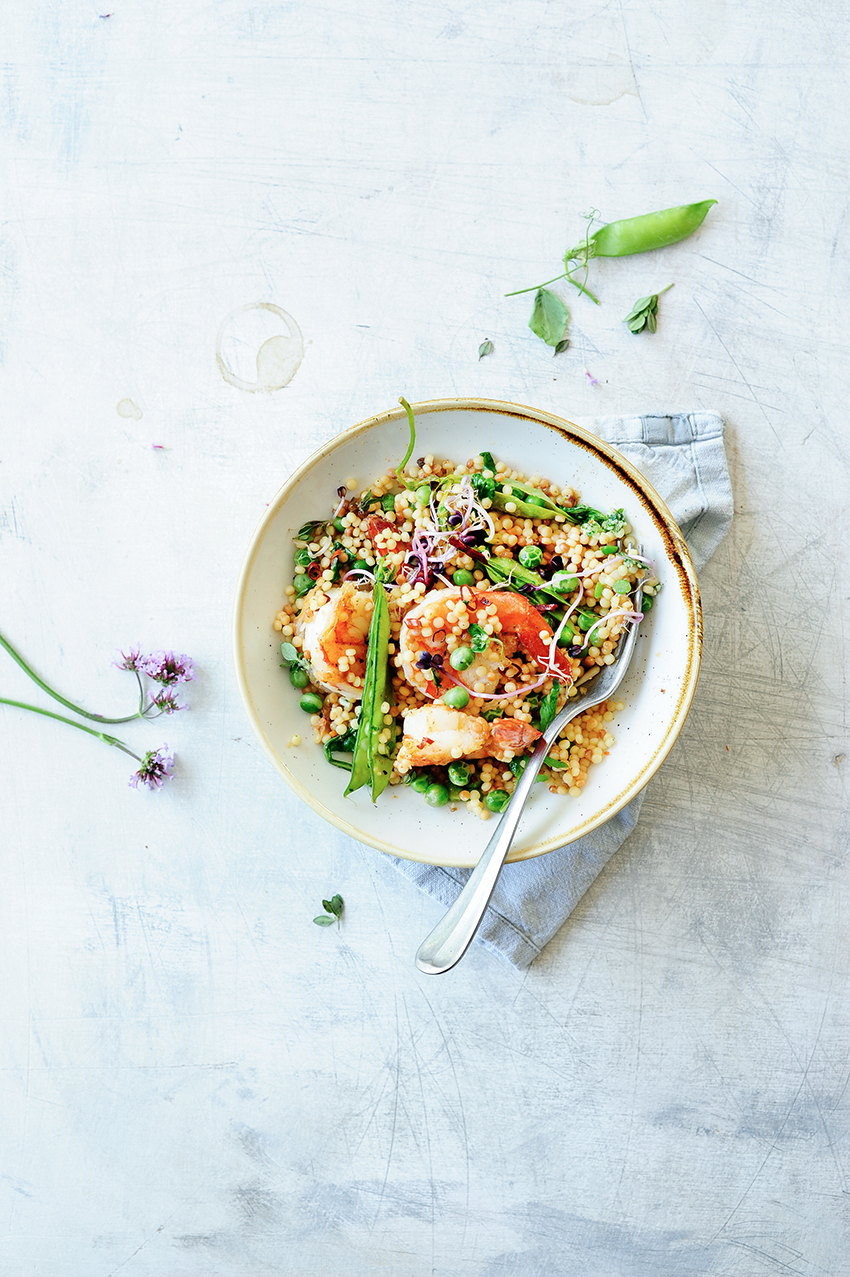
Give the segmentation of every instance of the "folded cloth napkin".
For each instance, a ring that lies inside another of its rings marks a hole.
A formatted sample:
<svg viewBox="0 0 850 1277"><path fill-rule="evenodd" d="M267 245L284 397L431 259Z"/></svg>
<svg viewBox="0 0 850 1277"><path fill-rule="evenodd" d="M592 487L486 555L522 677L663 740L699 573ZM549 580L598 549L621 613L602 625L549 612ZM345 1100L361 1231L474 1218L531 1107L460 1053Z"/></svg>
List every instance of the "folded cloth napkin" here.
<svg viewBox="0 0 850 1277"><path fill-rule="evenodd" d="M731 524L733 508L731 488L723 443L723 421L713 412L581 419L586 429L615 446L641 471L664 499L686 539L695 566L699 571L720 543ZM529 965L563 924L589 886L636 825L645 790L615 816L592 833L554 852L503 867L475 940L521 969ZM453 903L471 870L439 867L393 858L396 868L447 907Z"/></svg>

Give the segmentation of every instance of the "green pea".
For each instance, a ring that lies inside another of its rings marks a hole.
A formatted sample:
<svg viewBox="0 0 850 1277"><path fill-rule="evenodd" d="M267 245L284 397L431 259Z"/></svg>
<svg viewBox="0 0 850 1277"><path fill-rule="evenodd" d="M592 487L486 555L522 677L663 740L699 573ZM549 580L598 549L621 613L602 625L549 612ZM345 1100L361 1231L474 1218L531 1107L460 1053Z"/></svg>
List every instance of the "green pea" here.
<svg viewBox="0 0 850 1277"><path fill-rule="evenodd" d="M574 592L578 587L579 583L578 578L568 572L562 571L556 571L550 582L550 588L554 589L557 593L568 594Z"/></svg>
<svg viewBox="0 0 850 1277"><path fill-rule="evenodd" d="M309 675L301 666L297 665L290 666L290 679L292 686L299 689L304 688L309 682Z"/></svg>
<svg viewBox="0 0 850 1277"><path fill-rule="evenodd" d="M465 687L453 686L444 693L442 698L444 703L451 708L459 710L464 709L468 704L471 696Z"/></svg>
<svg viewBox="0 0 850 1277"><path fill-rule="evenodd" d="M457 786L451 785L448 790L449 796L449 801L454 802L464 801L461 796L466 790L466 786Z"/></svg>
<svg viewBox="0 0 850 1277"><path fill-rule="evenodd" d="M307 592L313 587L314 583L310 577L305 574L295 575L293 582L297 598Z"/></svg>
<svg viewBox="0 0 850 1277"><path fill-rule="evenodd" d="M610 544L605 546L601 548L601 553L604 555L611 555L615 554L619 552L618 546L614 544Z"/></svg>
<svg viewBox="0 0 850 1277"><path fill-rule="evenodd" d="M311 715L321 713L323 706L323 700L319 695L313 692L307 692L300 699L300 706L303 711Z"/></svg>
<svg viewBox="0 0 850 1277"><path fill-rule="evenodd" d="M589 631L594 624L602 618L589 611L580 611L578 619L579 629L584 632Z"/></svg>
<svg viewBox="0 0 850 1277"><path fill-rule="evenodd" d="M517 757L512 759L508 765L510 770L515 777L519 777L523 771L527 763L527 757Z"/></svg>
<svg viewBox="0 0 850 1277"><path fill-rule="evenodd" d="M645 613L653 609L653 597L645 594L642 599L641 610Z"/></svg>
<svg viewBox="0 0 850 1277"><path fill-rule="evenodd" d="M468 785L472 771L471 767L466 762L454 762L448 765L448 773L449 779L453 785L465 790Z"/></svg>
<svg viewBox="0 0 850 1277"><path fill-rule="evenodd" d="M295 557L295 564L299 566L307 566L311 561L311 555L309 550L305 547L298 551Z"/></svg>
<svg viewBox="0 0 850 1277"><path fill-rule="evenodd" d="M424 795L432 784L432 777L427 773L419 773L410 783L410 788L415 792Z"/></svg>
<svg viewBox="0 0 850 1277"><path fill-rule="evenodd" d="M473 585L475 579L473 573L466 569L459 569L454 572L453 579L454 584L458 586Z"/></svg>
<svg viewBox="0 0 850 1277"><path fill-rule="evenodd" d="M565 623L562 631L558 639L558 647L568 647L572 645L575 637L575 629L569 622Z"/></svg>
<svg viewBox="0 0 850 1277"><path fill-rule="evenodd" d="M447 804L449 800L449 791L445 785L438 783L432 783L425 792L425 801L430 805L434 807L441 807Z"/></svg>
<svg viewBox="0 0 850 1277"><path fill-rule="evenodd" d="M342 532L346 530L346 525L342 518L338 517L333 520L332 526L338 531Z"/></svg>
<svg viewBox="0 0 850 1277"><path fill-rule="evenodd" d="M415 489L415 495L417 500L420 505L426 506L430 503L431 493L430 485L424 484Z"/></svg>
<svg viewBox="0 0 850 1277"><path fill-rule="evenodd" d="M613 585L614 592L620 595L624 595L630 593L632 588L630 584L627 580L619 580Z"/></svg>
<svg viewBox="0 0 850 1277"><path fill-rule="evenodd" d="M467 646L462 646L454 650L450 657L450 664L452 668L458 671L463 671L469 668L474 662L475 654L471 648Z"/></svg>
<svg viewBox="0 0 850 1277"><path fill-rule="evenodd" d="M521 548L518 557L520 564L529 569L534 569L542 563L543 559L543 553L539 546L533 545L526 545Z"/></svg>
<svg viewBox="0 0 850 1277"><path fill-rule="evenodd" d="M485 795L484 800L485 805L491 812L498 813L504 810L510 800L510 796L505 790L499 789L491 790Z"/></svg>

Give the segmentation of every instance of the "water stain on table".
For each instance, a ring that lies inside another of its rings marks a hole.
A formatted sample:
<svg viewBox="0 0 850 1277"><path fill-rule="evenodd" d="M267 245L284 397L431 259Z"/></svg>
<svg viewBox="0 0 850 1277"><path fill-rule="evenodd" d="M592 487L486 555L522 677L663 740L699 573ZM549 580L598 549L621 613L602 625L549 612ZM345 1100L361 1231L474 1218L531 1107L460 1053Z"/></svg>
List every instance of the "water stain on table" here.
<svg viewBox="0 0 850 1277"><path fill-rule="evenodd" d="M279 390L289 383L300 365L304 352L303 336L294 318L281 308L271 303L259 302L245 305L229 313L220 327L216 343L216 359L223 378L236 388L250 392ZM256 370L256 380L250 380L252 359Z"/></svg>

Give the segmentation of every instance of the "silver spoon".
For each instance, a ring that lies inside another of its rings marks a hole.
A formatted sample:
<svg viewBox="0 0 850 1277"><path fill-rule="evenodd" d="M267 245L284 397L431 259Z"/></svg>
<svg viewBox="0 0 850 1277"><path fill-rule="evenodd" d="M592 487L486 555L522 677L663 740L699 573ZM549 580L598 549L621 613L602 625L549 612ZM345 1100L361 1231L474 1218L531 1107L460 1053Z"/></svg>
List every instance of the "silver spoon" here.
<svg viewBox="0 0 850 1277"><path fill-rule="evenodd" d="M497 879L511 846L527 799L550 748L566 724L580 713L610 697L622 681L635 648L639 621L635 619L619 642L616 663L603 667L586 694L568 701L542 734L517 782L514 792L485 850L455 902L421 945L416 956L416 965L422 972L433 975L447 972L462 958L473 939L492 895ZM639 584L635 593L634 611L641 612L642 588Z"/></svg>

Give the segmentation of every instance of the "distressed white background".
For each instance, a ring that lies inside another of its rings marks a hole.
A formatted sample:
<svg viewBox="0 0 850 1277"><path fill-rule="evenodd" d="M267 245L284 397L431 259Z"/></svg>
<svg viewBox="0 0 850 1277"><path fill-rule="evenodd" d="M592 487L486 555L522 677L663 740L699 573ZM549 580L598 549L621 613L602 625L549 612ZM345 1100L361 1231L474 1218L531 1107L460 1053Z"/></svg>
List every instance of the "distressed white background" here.
<svg viewBox="0 0 850 1277"><path fill-rule="evenodd" d="M847 1274L848 948L846 659L848 437L847 28L844 4L505 0L290 3L47 0L2 9L2 454L0 458L0 629L67 690L117 714L132 696L128 677L109 666L120 645L174 646L199 662L190 715L125 734L144 749L166 737L179 751L180 775L158 796L128 790L123 756L48 720L0 709L2 1081L0 1268L5 1277L313 1277L328 1272L353 1277L667 1277ZM243 551L266 502L295 465L340 429L395 403L401 392L412 400L459 394L509 399L581 418L626 411L718 409L725 417L737 512L732 534L702 577L708 639L700 688L684 733L651 789L637 830L542 957L523 976L475 947L452 975L431 981L413 970L412 953L441 912L374 851L352 843L294 800L254 742L238 701L229 648L230 603ZM652 257L593 264L602 307L571 295L573 348L557 359L525 328L531 300L502 294L552 275L594 205L606 220L710 196L720 200L697 237ZM215 363L215 337L226 314L259 299L284 307L302 327L306 356L287 389L253 396L226 384ZM674 279L656 337L632 337L619 320L635 298ZM341 932L312 926L319 899L339 890L347 903ZM4 655L0 694L29 697L29 684ZM117 415L129 397L142 417Z"/></svg>

